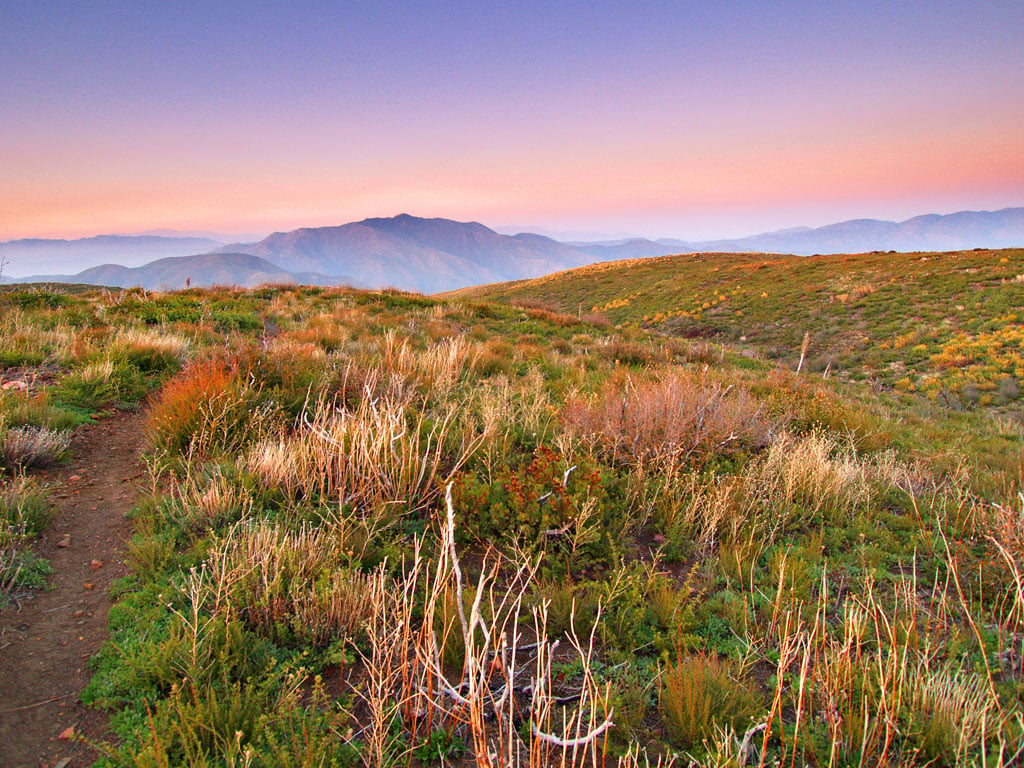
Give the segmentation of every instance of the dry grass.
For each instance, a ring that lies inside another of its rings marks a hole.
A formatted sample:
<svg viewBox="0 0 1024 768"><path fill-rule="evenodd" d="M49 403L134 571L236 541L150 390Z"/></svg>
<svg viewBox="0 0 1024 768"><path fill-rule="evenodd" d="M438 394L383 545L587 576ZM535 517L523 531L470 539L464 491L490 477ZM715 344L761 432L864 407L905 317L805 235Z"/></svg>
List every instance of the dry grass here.
<svg viewBox="0 0 1024 768"><path fill-rule="evenodd" d="M316 530L308 527L292 532L267 524L244 523L235 524L210 555L211 579L223 591L215 609L240 614L247 624L263 634L285 642L300 642L320 646L336 638L355 635L380 601L383 582L381 573L362 574L348 566L344 542L330 530Z"/></svg>
<svg viewBox="0 0 1024 768"><path fill-rule="evenodd" d="M438 497L438 479L457 470L476 448L472 443L461 443L457 455L449 456L447 450L456 431L458 413L453 407L428 422L424 414L415 414L406 405L389 399L378 401L366 397L354 410L321 402L303 417L304 431L293 439L302 443L290 449L300 458L299 476L293 481L298 485L318 492L320 497L333 499L343 506L381 513L390 508L396 512L424 510ZM287 474L290 470L283 465L280 471Z"/></svg>
<svg viewBox="0 0 1024 768"><path fill-rule="evenodd" d="M769 441L770 426L761 406L745 389L724 385L706 376L674 371L654 381L636 380L630 377L606 386L599 397L592 399L577 398L567 403L562 413L565 426L618 463L637 465L652 461L660 466L673 467L714 454L761 447Z"/></svg>

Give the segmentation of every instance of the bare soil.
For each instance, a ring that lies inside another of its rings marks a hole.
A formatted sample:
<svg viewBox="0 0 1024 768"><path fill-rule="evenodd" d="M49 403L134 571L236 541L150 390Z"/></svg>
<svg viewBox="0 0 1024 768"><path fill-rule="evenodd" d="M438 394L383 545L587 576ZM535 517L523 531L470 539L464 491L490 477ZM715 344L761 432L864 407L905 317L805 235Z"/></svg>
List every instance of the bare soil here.
<svg viewBox="0 0 1024 768"><path fill-rule="evenodd" d="M124 552L132 527L126 518L146 469L141 460L144 414L133 413L120 415L78 429L72 443L72 459L67 465L35 474L54 485L57 505L49 528L40 539L35 550L54 567L48 591L19 596L15 602L0 608L0 768L78 768L89 765L100 755L77 737L96 742L109 737L106 714L84 707L78 699L91 674L87 664L106 638L110 583L128 573Z"/></svg>

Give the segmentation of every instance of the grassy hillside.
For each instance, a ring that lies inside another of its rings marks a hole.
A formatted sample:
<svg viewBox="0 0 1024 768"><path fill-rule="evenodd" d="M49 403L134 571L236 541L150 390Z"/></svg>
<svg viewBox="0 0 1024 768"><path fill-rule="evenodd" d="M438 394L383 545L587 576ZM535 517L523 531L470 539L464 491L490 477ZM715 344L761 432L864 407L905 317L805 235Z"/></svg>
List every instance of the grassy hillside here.
<svg viewBox="0 0 1024 768"><path fill-rule="evenodd" d="M927 345L900 377L987 371L1011 345L978 346L970 364L947 369L932 360L929 345L1017 332L1013 301L1024 253L1006 252L916 257L867 256L823 261L710 256L609 265L485 292L534 306L395 293L288 287L248 291L0 293L1 378L27 382L0 395L3 527L1 585L7 590L37 589L46 573L30 552L46 500L33 467L59 459L74 424L115 408L147 408L152 492L135 509L131 576L122 583L86 701L109 712L120 741L103 747L102 764L246 766L596 765L1013 765L1024 747L1024 539L1021 535L1024 434L1019 423L984 409L953 410L878 388L791 372L807 330L814 358L830 348L847 376L885 376L890 353ZM856 357L838 355L854 330L869 335ZM945 319L940 301L966 307ZM924 335L895 347L914 328Z"/></svg>
<svg viewBox="0 0 1024 768"><path fill-rule="evenodd" d="M641 326L677 336L726 342L794 368L798 364L806 333L810 335L805 368L854 380L868 380L881 388L923 393L933 401L954 409L980 405L1021 412L1021 382L1024 378L1024 249L943 253L884 253L807 257L730 254L685 255L602 264L534 280L471 289L458 294L546 306L574 313L601 313L617 324Z"/></svg>

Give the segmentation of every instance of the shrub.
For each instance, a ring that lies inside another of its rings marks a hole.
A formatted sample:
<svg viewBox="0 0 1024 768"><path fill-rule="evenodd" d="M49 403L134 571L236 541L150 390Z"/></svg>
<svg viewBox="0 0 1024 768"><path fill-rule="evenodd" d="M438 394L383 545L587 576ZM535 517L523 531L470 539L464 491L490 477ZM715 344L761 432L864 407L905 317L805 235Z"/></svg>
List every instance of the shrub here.
<svg viewBox="0 0 1024 768"><path fill-rule="evenodd" d="M867 467L857 457L851 448L841 448L837 441L826 434L813 433L799 437L785 435L773 444L762 461L750 468L747 474L748 495L753 502L780 515L789 510L812 516L822 513L853 512L872 499Z"/></svg>
<svg viewBox="0 0 1024 768"><path fill-rule="evenodd" d="M542 446L537 448L530 462L517 468L506 466L496 467L494 478L489 482L475 473L460 475L454 487L456 507L465 517L464 536L522 544L530 548L543 549L551 556L568 556L579 563L607 558L609 551L607 526L602 524L601 511L608 507L608 493L598 467L583 460L574 466L555 450Z"/></svg>
<svg viewBox="0 0 1024 768"><path fill-rule="evenodd" d="M700 654L681 659L663 670L659 707L670 740L674 745L684 748L699 747L704 740L713 736L715 728L728 726L741 733L750 718L760 710L761 703L757 694L749 685L737 678L734 665L720 660L715 656Z"/></svg>
<svg viewBox="0 0 1024 768"><path fill-rule="evenodd" d="M6 531L18 531L25 536L35 536L41 533L49 519L51 511L51 504L48 492L35 481L22 476L15 479L0 489L0 518Z"/></svg>
<svg viewBox="0 0 1024 768"><path fill-rule="evenodd" d="M58 431L69 430L88 420L80 411L72 411L52 404L46 392L31 396L15 394L0 395L0 421L10 427L25 426L29 425L43 427Z"/></svg>
<svg viewBox="0 0 1024 768"><path fill-rule="evenodd" d="M70 448L71 434L69 430L56 430L45 427L29 426L8 428L0 438L0 457L7 466L20 468L45 466L55 462Z"/></svg>
<svg viewBox="0 0 1024 768"><path fill-rule="evenodd" d="M88 411L135 402L144 396L147 386L139 370L122 361L107 360L91 363L83 368L66 374L53 389L51 396L57 402Z"/></svg>
<svg viewBox="0 0 1024 768"><path fill-rule="evenodd" d="M155 448L171 454L205 456L217 451L234 453L260 436L264 424L271 415L271 409L261 407L259 386L241 377L222 363L214 361L200 361L191 365L170 381L152 404L148 425L148 434Z"/></svg>
<svg viewBox="0 0 1024 768"><path fill-rule="evenodd" d="M158 332L151 330L129 330L118 335L117 344L123 348L123 356L129 364L146 374L176 373L182 366L190 343L184 338L175 334Z"/></svg>
<svg viewBox="0 0 1024 768"><path fill-rule="evenodd" d="M378 574L363 574L345 564L344 542L331 531L321 532L305 527L294 534L269 525L247 526L243 523L233 529L211 556L213 582L225 586L228 598L223 605L225 612L239 611L250 628L278 642L299 642L321 646L338 637L353 636L382 599L382 582Z"/></svg>
<svg viewBox="0 0 1024 768"><path fill-rule="evenodd" d="M999 720L996 712L999 705L981 676L968 673L949 664L935 669L921 669L913 679L913 694L910 706L913 714L910 736L918 742L921 751L931 765L948 766L967 764L971 755L984 748L984 740L992 730L992 722Z"/></svg>

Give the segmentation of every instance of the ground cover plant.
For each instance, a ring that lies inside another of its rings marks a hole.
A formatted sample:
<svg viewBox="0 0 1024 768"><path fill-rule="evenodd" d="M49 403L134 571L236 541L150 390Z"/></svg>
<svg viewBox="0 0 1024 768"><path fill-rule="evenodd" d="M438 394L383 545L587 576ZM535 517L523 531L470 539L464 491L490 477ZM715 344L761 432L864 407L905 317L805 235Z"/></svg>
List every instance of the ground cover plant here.
<svg viewBox="0 0 1024 768"><path fill-rule="evenodd" d="M64 430L95 411L147 399L151 491L133 511L132 575L119 584L109 632L84 699L110 712L117 740L96 746L101 765L702 765L1013 765L1024 749L1024 564L1021 429L1009 410L963 409L798 367L799 353L780 362L750 355L745 344L663 332L663 325L587 316L577 307L316 288L284 287L157 294L93 291L53 301L0 293L18 311L11 330L51 343L46 357L7 364L2 375L35 383L3 402L4 424ZM11 495L35 493L30 468L7 467ZM34 513L17 512L7 527L29 533ZM729 261L695 260L710 282ZM100 364L118 383L102 388L88 367ZM1003 280L998 256L992 276L980 264L973 280ZM847 279L862 283L855 256Z"/></svg>
<svg viewBox="0 0 1024 768"><path fill-rule="evenodd" d="M918 393L952 410L979 407L1021 414L1021 382L1024 377L1024 320L1020 297L1024 282L1024 250L980 250L948 253L884 253L807 257L757 254L699 254L601 264L529 281L467 289L455 295L544 305L557 311L601 313L615 323L653 328L670 335L729 343L756 355L852 380L864 380L897 393Z"/></svg>

